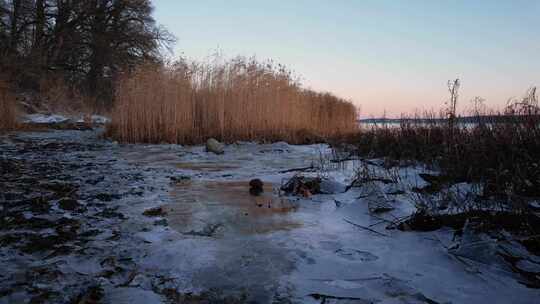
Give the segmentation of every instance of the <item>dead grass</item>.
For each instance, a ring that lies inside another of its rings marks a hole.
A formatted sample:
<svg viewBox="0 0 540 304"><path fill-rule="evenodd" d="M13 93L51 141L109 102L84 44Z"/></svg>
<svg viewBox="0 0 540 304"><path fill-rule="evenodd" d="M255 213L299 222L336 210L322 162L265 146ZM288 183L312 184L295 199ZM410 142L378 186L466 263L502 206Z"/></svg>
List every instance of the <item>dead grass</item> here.
<svg viewBox="0 0 540 304"><path fill-rule="evenodd" d="M6 82L0 80L0 132L3 131L16 129L18 124L17 121L17 116L16 101L14 95L10 91L8 86Z"/></svg>
<svg viewBox="0 0 540 304"><path fill-rule="evenodd" d="M431 113L401 118L399 125L384 125L362 130L358 135L345 138L349 144L334 145L334 149L344 149L363 158L385 158L384 165L388 171L396 166L418 162L435 170L438 174L419 174L428 184L420 188L414 187L408 195L418 211L406 218L398 220L390 226L406 230L432 231L446 226L461 230L467 222L474 223L476 231L505 231L528 238L538 235L540 220L535 202L540 198L540 109L535 89L531 88L523 98L511 101L502 112L490 111L478 103L467 117L457 117L454 111L443 110L439 116ZM359 169L357 181L362 182L374 180L373 174ZM536 239L530 239L530 246L535 247Z"/></svg>
<svg viewBox="0 0 540 304"><path fill-rule="evenodd" d="M115 106L112 113L112 123L109 127L109 134L118 140L126 142L138 142L201 143L211 136L223 141L248 140L270 141L283 140L293 143L301 143L319 140L356 131L356 110L352 103L328 93L320 93L302 88L286 67L268 62L259 62L254 59L237 58L226 62L196 63L182 60L166 67L145 66L119 80L116 90Z"/></svg>
<svg viewBox="0 0 540 304"><path fill-rule="evenodd" d="M356 153L364 156L385 157L395 160L416 160L432 165L450 182L468 182L481 183L484 197L493 196L504 197L517 202L521 197L540 198L540 109L534 88L527 93L524 98L510 102L503 112L480 112L476 110L466 120L454 121L443 117L435 119L431 114L413 119L402 119L400 126L390 127L384 126L362 131L355 141Z"/></svg>

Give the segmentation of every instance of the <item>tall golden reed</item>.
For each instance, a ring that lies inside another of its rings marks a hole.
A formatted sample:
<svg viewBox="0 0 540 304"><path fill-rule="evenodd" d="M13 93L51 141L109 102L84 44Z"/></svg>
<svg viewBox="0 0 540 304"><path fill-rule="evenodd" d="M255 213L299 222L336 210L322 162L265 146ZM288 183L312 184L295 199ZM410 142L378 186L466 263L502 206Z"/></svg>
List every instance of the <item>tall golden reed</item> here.
<svg viewBox="0 0 540 304"><path fill-rule="evenodd" d="M320 93L302 88L299 83L283 65L275 65L271 62L259 62L253 58L239 57L225 62L197 63L182 60L166 67L145 66L119 80L109 133L116 139L126 142L137 142L200 143L211 136L227 142L238 140L253 140L266 141L285 140L292 143L298 143L341 135L356 131L356 109L351 102L341 99L329 93Z"/></svg>
<svg viewBox="0 0 540 304"><path fill-rule="evenodd" d="M3 131L15 129L17 126L17 115L15 97L10 93L9 88L6 82L0 80L0 131Z"/></svg>

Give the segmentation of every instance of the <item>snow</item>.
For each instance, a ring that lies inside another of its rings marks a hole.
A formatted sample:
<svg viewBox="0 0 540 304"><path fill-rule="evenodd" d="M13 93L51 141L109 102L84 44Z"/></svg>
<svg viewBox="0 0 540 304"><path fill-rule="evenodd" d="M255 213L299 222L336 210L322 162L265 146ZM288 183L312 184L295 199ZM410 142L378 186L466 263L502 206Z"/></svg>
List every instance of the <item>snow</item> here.
<svg viewBox="0 0 540 304"><path fill-rule="evenodd" d="M434 238L450 240L452 231L439 231L431 233L419 233L384 230L382 225L373 228L389 236L385 237L354 227L343 219L366 226L380 221L368 215L368 200L377 195L403 190L425 184L418 173L433 173L422 167L408 167L396 172L402 184L371 183L374 190L367 198L357 199L366 188L361 187L342 193L316 196L298 201L299 211L279 216L279 220L301 224L290 229L281 229L252 234L243 234L236 227L241 224L228 222L226 209L232 208L223 201L195 200L198 207L188 211L196 221L190 221L177 232L201 228L199 221L206 223L224 223L224 232L213 238L180 236L152 246L157 249L146 258L151 268L160 267L192 283L195 290L203 290L210 287L221 289L244 287L255 294L254 298L266 302L269 295L260 289L261 285L278 290L288 289L287 296L299 302L311 302L310 294L325 294L337 297L361 298L367 301L421 303L431 300L441 303L470 303L488 301L495 303L529 303L540 294L517 283L514 277L472 261L468 267L448 253ZM278 185L297 172L279 173L285 169L299 168L321 163L320 155L330 152L327 145L294 146L283 143L261 145L245 142L226 146L224 155L207 154L201 146L172 149L167 146L148 146L136 151L131 145L127 152L133 162L154 167L176 168L179 174L191 176L192 180L209 184L255 178ZM323 176L346 185L352 181L358 164L350 160L339 168L306 174ZM407 195L396 195L392 200L394 218L406 215L414 210L413 203ZM194 198L202 196L196 188L184 187L182 196L172 196L169 204L171 208L179 208ZM458 195L472 186L461 183L451 190ZM372 168L376 174L387 175L387 170ZM176 227L173 223L167 234L174 235ZM178 165L190 162L189 169ZM338 208L334 200L343 204ZM204 170L213 166L217 170ZM472 268L482 270L470 272Z"/></svg>
<svg viewBox="0 0 540 304"><path fill-rule="evenodd" d="M23 122L28 123L44 124L59 123L65 122L69 120L70 119L62 115L56 114L28 114L24 117Z"/></svg>
<svg viewBox="0 0 540 304"><path fill-rule="evenodd" d="M91 119L92 123L97 124L105 124L110 122L110 118L104 116L98 115L91 115Z"/></svg>
<svg viewBox="0 0 540 304"><path fill-rule="evenodd" d="M70 121L74 121L78 123L82 123L86 121L84 117L79 117L75 118L64 115L58 114L51 114L38 113L34 114L27 114L23 116L23 123L45 124L49 124L62 123ZM90 118L91 123L96 124L105 124L111 121L109 118L101 115L91 115Z"/></svg>
<svg viewBox="0 0 540 304"><path fill-rule="evenodd" d="M90 118L90 122L94 124L105 124L110 122L110 118L104 116L98 115L91 115ZM84 118L86 117L81 117L76 120L77 123L83 123L87 121L88 120Z"/></svg>

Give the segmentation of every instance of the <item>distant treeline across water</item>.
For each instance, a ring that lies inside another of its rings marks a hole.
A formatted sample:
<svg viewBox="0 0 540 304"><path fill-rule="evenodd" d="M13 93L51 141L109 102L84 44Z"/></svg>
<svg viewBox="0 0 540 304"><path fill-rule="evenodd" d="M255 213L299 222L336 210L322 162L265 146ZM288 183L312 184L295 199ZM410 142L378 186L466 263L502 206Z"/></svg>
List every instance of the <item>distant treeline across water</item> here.
<svg viewBox="0 0 540 304"><path fill-rule="evenodd" d="M455 123L461 125L465 125L483 123L487 123L491 124L496 123L510 123L523 122L524 119L539 118L540 115L531 115L527 116L521 115L502 115L490 115L468 116L459 116L455 118ZM448 118L370 118L366 119L359 119L358 122L361 125L398 125L403 123L412 124L441 124L450 122Z"/></svg>

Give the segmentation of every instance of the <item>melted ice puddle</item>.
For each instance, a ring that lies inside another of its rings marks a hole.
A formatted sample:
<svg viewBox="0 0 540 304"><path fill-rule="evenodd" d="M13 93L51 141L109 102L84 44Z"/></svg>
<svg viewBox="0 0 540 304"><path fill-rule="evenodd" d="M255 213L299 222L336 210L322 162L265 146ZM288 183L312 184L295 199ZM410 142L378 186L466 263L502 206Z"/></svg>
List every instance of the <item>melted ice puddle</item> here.
<svg viewBox="0 0 540 304"><path fill-rule="evenodd" d="M183 233L201 236L216 236L222 234L260 234L283 230L288 230L300 227L301 223L293 218L297 208L296 204L285 198L279 196L272 184L265 183L264 192L259 196L254 196L249 193L249 181L191 181L176 186L172 193L175 202L167 207L169 225L174 229Z"/></svg>

